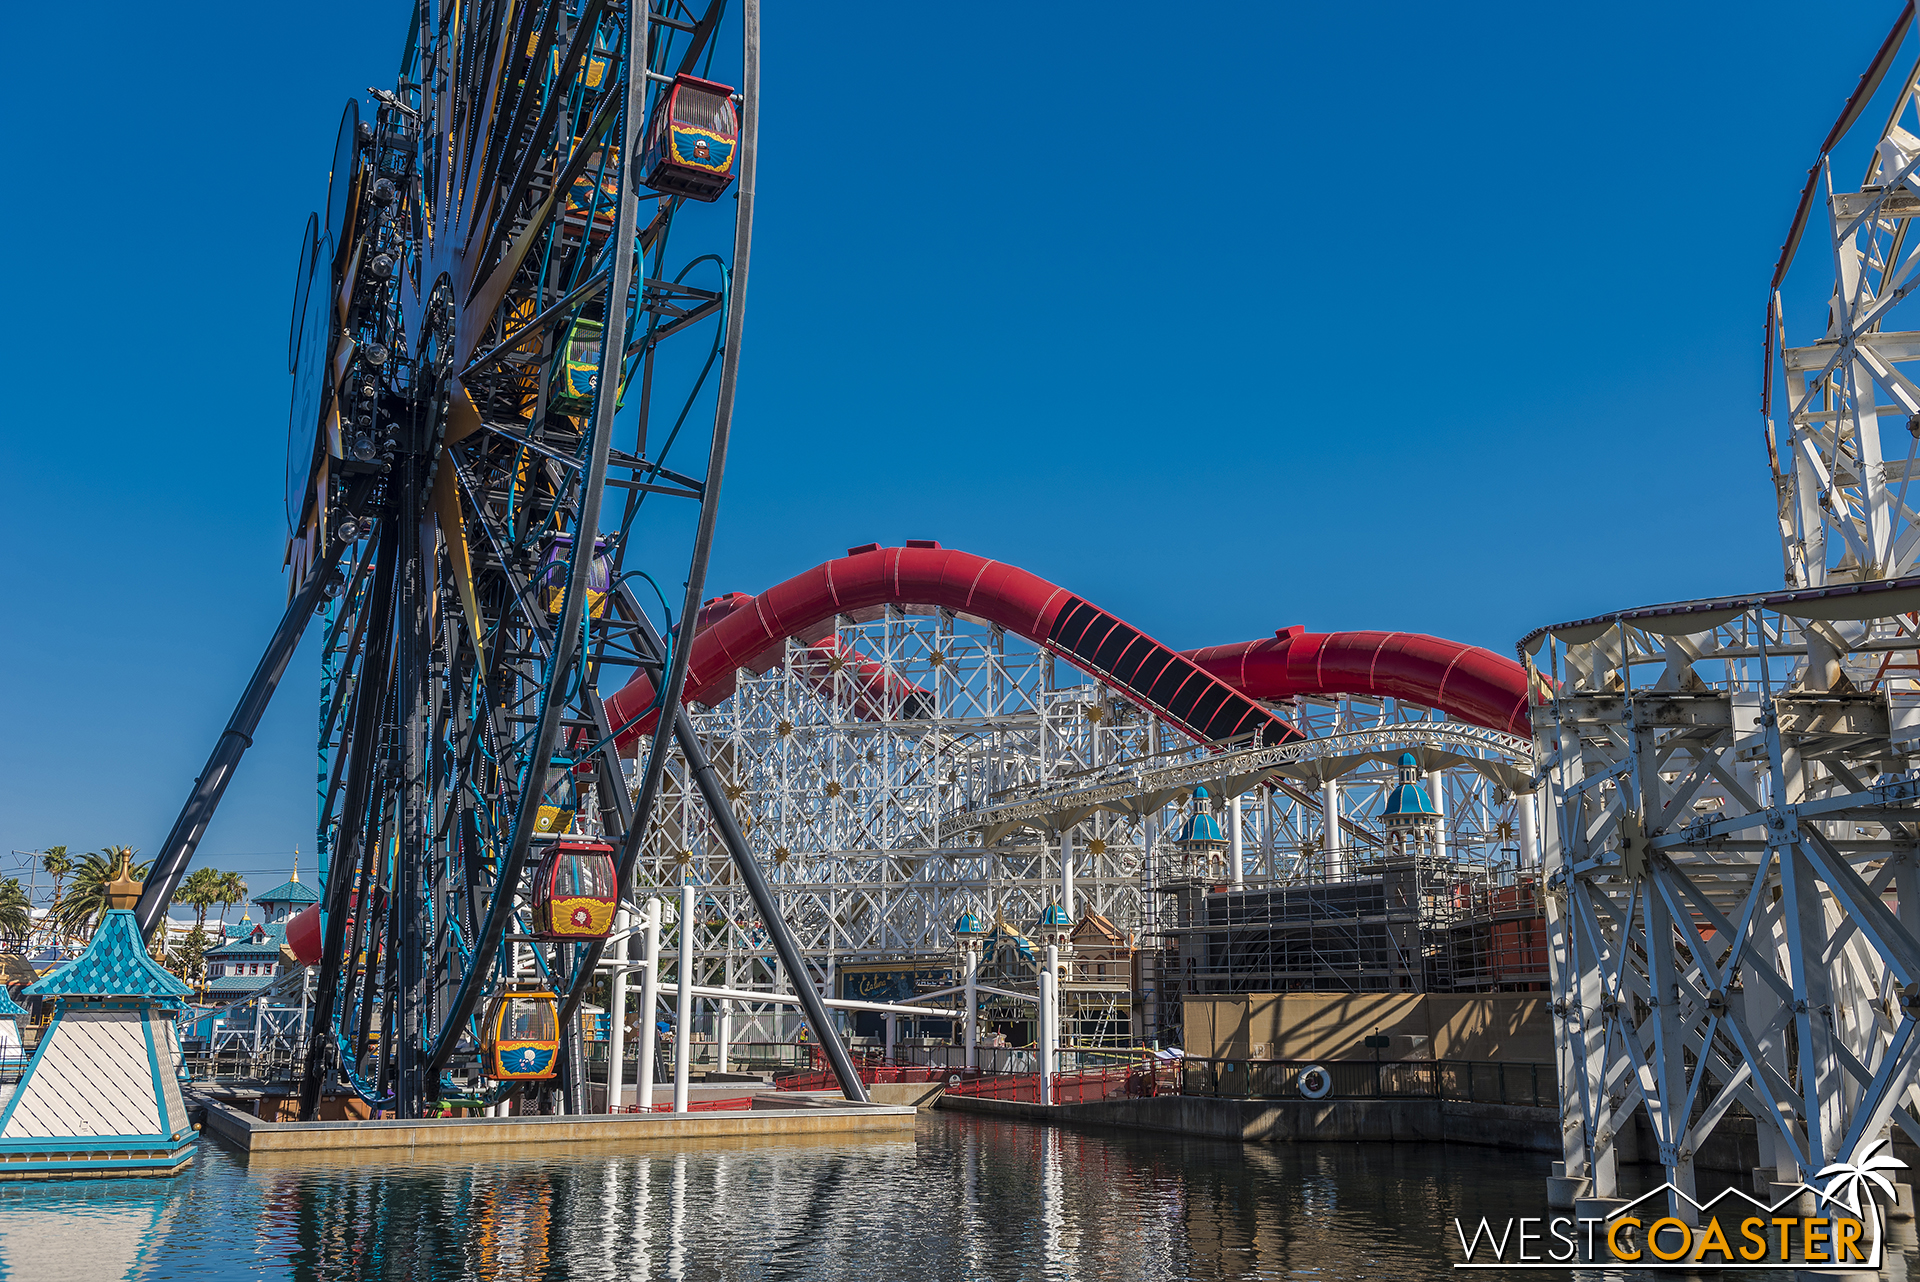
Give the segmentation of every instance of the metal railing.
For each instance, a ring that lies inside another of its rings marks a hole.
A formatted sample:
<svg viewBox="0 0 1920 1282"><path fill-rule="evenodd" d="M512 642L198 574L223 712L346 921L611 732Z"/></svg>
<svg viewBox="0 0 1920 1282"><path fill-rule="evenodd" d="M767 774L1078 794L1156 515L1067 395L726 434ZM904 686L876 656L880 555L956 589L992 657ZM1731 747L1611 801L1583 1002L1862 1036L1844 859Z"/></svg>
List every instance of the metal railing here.
<svg viewBox="0 0 1920 1282"><path fill-rule="evenodd" d="M1192 1096L1259 1099L1292 1098L1431 1098L1452 1101L1522 1105L1538 1107L1558 1106L1558 1089L1554 1065L1549 1063L1470 1061L1273 1061L1187 1058L1181 1061L1180 1093ZM1316 1072L1302 1080L1310 1069Z"/></svg>

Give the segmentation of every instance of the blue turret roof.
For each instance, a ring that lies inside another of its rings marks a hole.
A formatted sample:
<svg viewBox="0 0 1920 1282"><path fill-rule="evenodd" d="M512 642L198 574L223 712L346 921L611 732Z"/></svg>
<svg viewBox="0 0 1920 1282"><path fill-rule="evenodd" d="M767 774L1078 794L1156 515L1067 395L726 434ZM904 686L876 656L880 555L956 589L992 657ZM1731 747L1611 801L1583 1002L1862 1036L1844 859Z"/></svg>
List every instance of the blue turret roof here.
<svg viewBox="0 0 1920 1282"><path fill-rule="evenodd" d="M13 1018L29 1016L29 1012L19 1005L13 998L10 991L4 984L0 984L0 1018Z"/></svg>
<svg viewBox="0 0 1920 1282"><path fill-rule="evenodd" d="M1218 822L1211 812L1200 804L1210 796L1203 785L1194 790L1195 810L1182 824L1175 839L1177 844L1187 848L1214 846L1224 847L1226 843Z"/></svg>
<svg viewBox="0 0 1920 1282"><path fill-rule="evenodd" d="M305 905L319 902L319 894L311 887L294 879L252 898L253 902L266 906L283 903Z"/></svg>
<svg viewBox="0 0 1920 1282"><path fill-rule="evenodd" d="M970 912L965 912L954 923L953 932L957 935L974 935L986 933L986 929L975 915Z"/></svg>
<svg viewBox="0 0 1920 1282"><path fill-rule="evenodd" d="M132 996L158 999L191 997L193 989L149 958L131 909L112 909L106 913L83 955L57 968L24 991L28 995L47 997L99 997Z"/></svg>
<svg viewBox="0 0 1920 1282"><path fill-rule="evenodd" d="M1437 808L1423 785L1418 782L1419 772L1417 760L1411 753L1402 753L1398 760L1399 782L1389 791L1381 818L1390 825L1416 823L1425 820L1436 820L1440 817Z"/></svg>
<svg viewBox="0 0 1920 1282"><path fill-rule="evenodd" d="M1072 923L1071 919L1061 905L1056 902L1048 906L1039 917L1037 925L1041 928L1058 927L1071 927Z"/></svg>

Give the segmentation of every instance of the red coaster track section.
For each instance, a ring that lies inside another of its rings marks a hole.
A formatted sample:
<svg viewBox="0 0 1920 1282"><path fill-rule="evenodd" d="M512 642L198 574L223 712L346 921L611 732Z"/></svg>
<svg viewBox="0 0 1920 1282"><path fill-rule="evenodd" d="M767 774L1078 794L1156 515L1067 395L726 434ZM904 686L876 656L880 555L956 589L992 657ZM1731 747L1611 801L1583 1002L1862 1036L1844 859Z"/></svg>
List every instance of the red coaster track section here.
<svg viewBox="0 0 1920 1282"><path fill-rule="evenodd" d="M1470 723L1522 735L1530 735L1525 671L1515 662L1483 649L1421 634L1377 632L1314 634L1290 627L1265 640L1176 652L1090 602L1023 569L924 541L909 541L903 548L867 545L771 587L757 596L735 593L713 599L699 613L686 687L686 700L712 706L733 693L737 669L764 670L789 637L812 645L831 633L835 616L891 605L939 606L1013 631L1113 686L1161 720L1202 743L1246 739L1272 744L1298 737L1299 731L1258 702L1307 695L1355 694L1394 698L1443 710ZM654 685L641 674L608 699L607 711L625 749L652 730Z"/></svg>

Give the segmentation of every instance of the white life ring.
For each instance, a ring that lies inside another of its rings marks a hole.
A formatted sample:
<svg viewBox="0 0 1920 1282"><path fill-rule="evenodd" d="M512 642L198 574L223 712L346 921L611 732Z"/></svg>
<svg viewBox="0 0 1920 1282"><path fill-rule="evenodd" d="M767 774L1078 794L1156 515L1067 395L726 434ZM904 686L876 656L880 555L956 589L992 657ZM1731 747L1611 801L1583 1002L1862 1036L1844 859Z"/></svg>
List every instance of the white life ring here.
<svg viewBox="0 0 1920 1282"><path fill-rule="evenodd" d="M1296 1079L1296 1087L1300 1095L1306 1099L1315 1100L1323 1099L1330 1093L1332 1085L1330 1073L1321 1065L1313 1064L1301 1070Z"/></svg>

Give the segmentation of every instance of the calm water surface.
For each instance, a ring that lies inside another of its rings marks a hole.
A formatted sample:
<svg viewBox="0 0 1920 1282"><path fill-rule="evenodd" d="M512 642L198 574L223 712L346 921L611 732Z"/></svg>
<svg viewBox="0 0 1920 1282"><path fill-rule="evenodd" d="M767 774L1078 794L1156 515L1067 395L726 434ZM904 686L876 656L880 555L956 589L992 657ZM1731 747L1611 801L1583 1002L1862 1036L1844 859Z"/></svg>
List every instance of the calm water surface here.
<svg viewBox="0 0 1920 1282"><path fill-rule="evenodd" d="M1300 1282L1489 1277L1455 1272L1451 1217L1539 1213L1547 1168L1545 1158L1477 1149L1381 1145L1244 1145L1121 1132L1079 1132L945 1113L922 1114L912 1138L721 1141L574 1156L511 1148L452 1161L252 1159L206 1138L191 1171L171 1181L90 1181L0 1185L0 1277L31 1282L112 1279L643 1279L1167 1279L1290 1278ZM1576 1276L1557 1270L1506 1275L1534 1279Z"/></svg>

